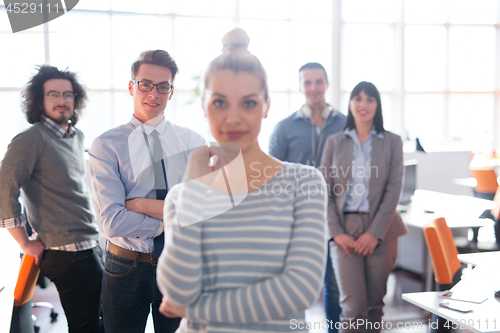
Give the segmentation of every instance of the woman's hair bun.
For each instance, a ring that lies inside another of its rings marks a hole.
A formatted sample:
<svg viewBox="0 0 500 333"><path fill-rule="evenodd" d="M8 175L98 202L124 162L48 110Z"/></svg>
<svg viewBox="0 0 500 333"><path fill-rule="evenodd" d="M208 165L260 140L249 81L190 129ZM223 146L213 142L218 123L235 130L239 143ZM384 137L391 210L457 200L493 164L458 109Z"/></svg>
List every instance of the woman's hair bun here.
<svg viewBox="0 0 500 333"><path fill-rule="evenodd" d="M250 39L247 33L243 29L239 28L235 28L225 34L222 39L223 46L222 51L223 53L235 49L240 49L247 50L249 45Z"/></svg>

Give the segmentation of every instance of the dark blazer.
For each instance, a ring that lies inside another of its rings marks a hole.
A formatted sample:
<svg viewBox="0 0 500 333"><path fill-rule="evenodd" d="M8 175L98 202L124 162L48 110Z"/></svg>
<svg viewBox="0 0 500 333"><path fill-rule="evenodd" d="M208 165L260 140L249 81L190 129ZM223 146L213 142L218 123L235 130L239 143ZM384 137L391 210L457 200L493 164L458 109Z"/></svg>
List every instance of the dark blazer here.
<svg viewBox="0 0 500 333"><path fill-rule="evenodd" d="M366 231L383 241L392 239L408 233L396 208L399 202L402 188L403 172L403 159L402 142L400 136L384 130L383 139L376 136L372 137L372 148L369 187L369 209L371 221ZM346 232L343 209L352 175L352 158L354 142L351 137L344 135L344 132L339 132L328 137L326 142L320 169L324 175L329 193L328 208L328 223L331 238Z"/></svg>

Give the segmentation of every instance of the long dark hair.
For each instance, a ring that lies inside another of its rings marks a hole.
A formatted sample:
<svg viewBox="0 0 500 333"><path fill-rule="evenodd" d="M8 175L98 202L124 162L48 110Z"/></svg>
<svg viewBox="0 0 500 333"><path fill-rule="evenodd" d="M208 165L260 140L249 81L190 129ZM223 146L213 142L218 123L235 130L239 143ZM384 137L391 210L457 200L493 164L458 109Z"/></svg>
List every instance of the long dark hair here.
<svg viewBox="0 0 500 333"><path fill-rule="evenodd" d="M355 97L359 95L363 90L366 95L376 98L377 106L376 113L375 113L373 125L377 133L380 133L384 131L383 123L382 110L380 95L379 91L373 83L365 81L362 81L355 86L351 93L349 101L350 101ZM353 115L349 105L348 110L347 120L344 129L355 129L355 123Z"/></svg>
<svg viewBox="0 0 500 333"><path fill-rule="evenodd" d="M65 79L71 82L75 96L74 103L75 111L70 119L72 125L76 125L84 107L86 106L87 95L82 85L77 82L76 74L67 70L60 70L54 66L44 65L40 66L37 66L38 72L33 76L25 87L22 93L22 109L26 116L28 122L32 124L41 120L41 117L44 113L43 107L44 103L44 83L49 80L54 79Z"/></svg>

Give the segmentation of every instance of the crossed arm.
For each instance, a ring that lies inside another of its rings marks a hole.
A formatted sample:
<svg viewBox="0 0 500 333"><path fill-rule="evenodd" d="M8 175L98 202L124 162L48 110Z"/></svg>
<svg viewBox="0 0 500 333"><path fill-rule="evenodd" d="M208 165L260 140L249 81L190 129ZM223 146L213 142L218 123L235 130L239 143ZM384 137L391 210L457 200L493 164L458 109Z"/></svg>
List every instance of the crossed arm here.
<svg viewBox="0 0 500 333"><path fill-rule="evenodd" d="M167 316L185 316L190 320L224 323L251 323L282 318L287 315L305 310L313 303L322 284L326 246L325 231L326 211L326 190L315 193L298 194L294 207L294 223L292 228L288 253L281 273L255 283L236 288L202 292L202 234L201 223L181 227L175 220L177 215L175 204L168 196L165 208L165 221L174 221L166 237L167 249L160 259L158 269L158 285L164 296L164 300L161 310ZM314 181L324 188L324 184L318 176ZM256 307L266 311L255 311Z"/></svg>
<svg viewBox="0 0 500 333"><path fill-rule="evenodd" d="M114 146L107 141L96 138L89 153L89 164L92 177L92 183L94 204L101 226L101 230L108 238L119 237L124 237L138 239L145 239L152 238L159 233L163 229L162 222L162 210L163 200L159 200L142 198L138 198L126 201L126 184L122 181L120 165L119 159L119 155Z"/></svg>
<svg viewBox="0 0 500 333"><path fill-rule="evenodd" d="M134 198L136 199L125 200L125 208L129 211L142 214L161 220L163 220L163 210L164 200L151 199L143 198Z"/></svg>

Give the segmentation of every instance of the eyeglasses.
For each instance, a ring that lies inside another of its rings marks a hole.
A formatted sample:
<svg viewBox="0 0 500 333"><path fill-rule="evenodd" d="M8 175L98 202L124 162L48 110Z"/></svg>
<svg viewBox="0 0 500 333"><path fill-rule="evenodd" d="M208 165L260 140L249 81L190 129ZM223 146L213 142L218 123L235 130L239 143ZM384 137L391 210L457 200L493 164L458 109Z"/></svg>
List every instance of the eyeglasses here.
<svg viewBox="0 0 500 333"><path fill-rule="evenodd" d="M67 102L69 102L73 101L76 95L72 92L68 91L62 94L63 99ZM58 101L61 95L61 93L55 91L51 91L46 95L49 97L54 101Z"/></svg>
<svg viewBox="0 0 500 333"><path fill-rule="evenodd" d="M138 84L138 87L140 91L147 92L151 92L156 85L158 93L163 94L169 94L173 88L174 86L168 83L153 84L153 83L145 81L135 80L131 80L131 82Z"/></svg>

